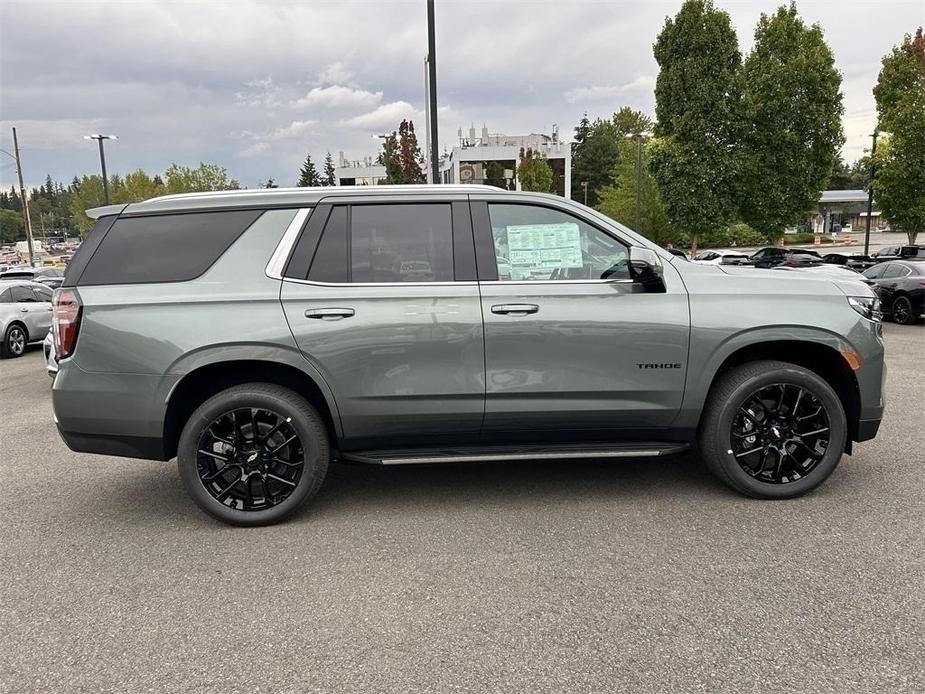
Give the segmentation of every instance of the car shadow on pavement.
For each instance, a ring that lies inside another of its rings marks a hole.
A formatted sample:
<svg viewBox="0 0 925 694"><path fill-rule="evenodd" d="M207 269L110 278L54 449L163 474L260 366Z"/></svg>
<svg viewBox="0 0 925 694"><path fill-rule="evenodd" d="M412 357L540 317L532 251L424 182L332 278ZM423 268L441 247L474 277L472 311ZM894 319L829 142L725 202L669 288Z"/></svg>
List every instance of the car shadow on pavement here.
<svg viewBox="0 0 925 694"><path fill-rule="evenodd" d="M694 454L684 454L658 459L531 461L508 463L422 465L390 467L358 464L332 464L317 497L289 521L310 523L319 519L334 520L341 516L378 518L382 515L414 510L438 509L442 514L493 505L513 509L541 509L549 505L620 499L635 501L676 496L710 498L736 496L713 479ZM134 525L174 523L180 526L209 522L184 491L174 463L143 462L129 472L108 479L105 508L100 510L99 520Z"/></svg>

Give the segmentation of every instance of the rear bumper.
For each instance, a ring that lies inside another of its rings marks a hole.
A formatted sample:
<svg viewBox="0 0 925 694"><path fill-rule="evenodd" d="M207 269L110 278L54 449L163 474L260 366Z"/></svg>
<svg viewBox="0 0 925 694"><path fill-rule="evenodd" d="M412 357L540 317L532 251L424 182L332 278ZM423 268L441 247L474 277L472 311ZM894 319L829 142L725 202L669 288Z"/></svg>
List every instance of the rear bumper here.
<svg viewBox="0 0 925 694"><path fill-rule="evenodd" d="M60 436L69 449L76 452L154 460L167 460L164 451L162 439L158 438L73 433L64 431L59 424L58 431Z"/></svg>

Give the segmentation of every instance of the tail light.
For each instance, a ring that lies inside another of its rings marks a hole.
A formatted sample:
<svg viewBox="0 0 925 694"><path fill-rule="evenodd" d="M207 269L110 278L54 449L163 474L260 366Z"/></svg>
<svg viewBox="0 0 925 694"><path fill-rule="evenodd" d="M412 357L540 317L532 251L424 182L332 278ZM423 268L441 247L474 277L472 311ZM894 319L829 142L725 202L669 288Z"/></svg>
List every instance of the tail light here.
<svg viewBox="0 0 925 694"><path fill-rule="evenodd" d="M82 307L79 295L75 290L68 288L60 288L55 291L53 299L53 314L52 327L57 359L63 359L72 355L77 341L82 313Z"/></svg>

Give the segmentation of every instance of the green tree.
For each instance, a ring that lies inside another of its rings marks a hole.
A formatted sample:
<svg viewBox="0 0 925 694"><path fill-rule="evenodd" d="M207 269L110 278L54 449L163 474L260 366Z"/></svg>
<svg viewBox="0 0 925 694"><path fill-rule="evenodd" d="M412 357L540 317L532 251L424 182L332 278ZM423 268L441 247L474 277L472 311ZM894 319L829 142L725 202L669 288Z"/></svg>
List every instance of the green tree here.
<svg viewBox="0 0 925 694"><path fill-rule="evenodd" d="M826 187L844 140L841 118L844 111L840 89L841 77L834 64L834 58L819 25L805 26L792 2L788 7L780 7L773 16L762 15L756 28L754 48L743 64L740 81L743 107L741 215L745 222L769 238L778 238L787 226L799 220L818 205L820 192Z"/></svg>
<svg viewBox="0 0 925 694"><path fill-rule="evenodd" d="M316 168L311 158L310 154L307 154L300 171L300 176L296 185L299 187L313 187L321 185L321 180Z"/></svg>
<svg viewBox="0 0 925 694"><path fill-rule="evenodd" d="M13 243L17 241L25 239L24 228L24 223L21 214L11 209L0 209L0 242L5 243Z"/></svg>
<svg viewBox="0 0 925 694"><path fill-rule="evenodd" d="M506 179L504 177L504 168L498 161L492 161L487 164L484 183L493 186L504 189L508 187Z"/></svg>
<svg viewBox="0 0 925 694"><path fill-rule="evenodd" d="M236 180L229 178L225 168L215 164L200 163L196 168L185 167L174 163L166 170L164 177L166 188L166 193L171 194L193 192L202 192L240 189L240 184Z"/></svg>
<svg viewBox="0 0 925 694"><path fill-rule="evenodd" d="M530 147L525 150L521 147L517 171L517 177L522 190L547 193L552 192L553 180L553 172L545 155L539 152L534 152Z"/></svg>
<svg viewBox="0 0 925 694"><path fill-rule="evenodd" d="M874 92L878 113L878 129L889 133L878 145L876 156L877 167L874 192L878 204L891 225L906 232L910 244L914 244L919 233L925 231L925 37L920 27L914 36L906 35L902 43L883 58L881 71Z"/></svg>
<svg viewBox="0 0 925 694"><path fill-rule="evenodd" d="M653 124L650 118L640 111L633 110L632 108L625 106L614 114L612 119L618 133L624 136L631 135L638 136L652 129Z"/></svg>
<svg viewBox="0 0 925 694"><path fill-rule="evenodd" d="M621 134L613 121L598 119L589 123L586 113L576 128L572 150L572 198L583 203L585 199L585 188L582 184L587 183L587 205L594 207L598 205L598 190L612 183L612 176L619 156Z"/></svg>
<svg viewBox="0 0 925 694"><path fill-rule="evenodd" d="M163 181L158 181L157 176L153 178L139 168L125 176L118 194L118 199L113 199L114 202L122 203L137 202L160 196L166 193Z"/></svg>
<svg viewBox="0 0 925 694"><path fill-rule="evenodd" d="M641 176L636 162L635 142L626 139L621 145L621 155L613 173L614 183L599 189L600 200L598 209L604 214L631 228L636 228L637 184L638 180L640 224L636 231L659 245L678 244L687 240L671 224L656 182L648 170L652 146L648 143L644 146Z"/></svg>
<svg viewBox="0 0 925 694"><path fill-rule="evenodd" d="M389 185L402 183L402 170L399 152L397 133L394 132L384 138L382 144L382 149L379 154L377 159L377 163L385 167L385 179L383 183Z"/></svg>
<svg viewBox="0 0 925 694"><path fill-rule="evenodd" d="M716 9L710 0L686 0L676 17L668 18L654 46L654 54L660 69L656 84L656 134L660 136L653 146L650 168L659 186L668 217L674 227L689 235L692 250L696 251L699 237L712 229L724 227L736 216L736 186L738 178L734 152L738 128L737 74L742 63L736 36L727 13Z"/></svg>
<svg viewBox="0 0 925 694"><path fill-rule="evenodd" d="M325 157L324 164L322 184L325 186L336 186L336 174L332 156L330 152L327 152Z"/></svg>
<svg viewBox="0 0 925 694"><path fill-rule="evenodd" d="M867 189L870 179L870 163L869 158L862 158L848 165L839 156L834 165L828 183L828 190L852 190Z"/></svg>
<svg viewBox="0 0 925 694"><path fill-rule="evenodd" d="M104 205L104 194L102 177L98 175L85 175L79 180L79 184L74 186L74 192L71 197L70 209L74 223L81 234L87 233L92 227L95 222L85 215L86 210ZM110 193L112 202L118 202L121 192L111 179Z"/></svg>

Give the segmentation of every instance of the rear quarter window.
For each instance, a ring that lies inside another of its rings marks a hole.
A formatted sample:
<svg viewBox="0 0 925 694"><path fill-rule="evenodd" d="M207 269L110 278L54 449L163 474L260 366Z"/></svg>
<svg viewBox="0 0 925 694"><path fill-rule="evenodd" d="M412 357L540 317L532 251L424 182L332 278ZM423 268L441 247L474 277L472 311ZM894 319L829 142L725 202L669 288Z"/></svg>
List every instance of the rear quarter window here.
<svg viewBox="0 0 925 694"><path fill-rule="evenodd" d="M237 210L118 218L102 239L79 279L79 285L123 284L188 281L202 275L260 215L261 211Z"/></svg>

